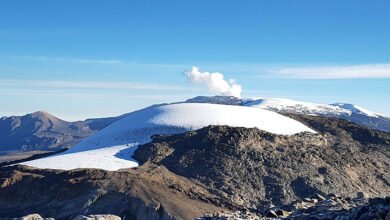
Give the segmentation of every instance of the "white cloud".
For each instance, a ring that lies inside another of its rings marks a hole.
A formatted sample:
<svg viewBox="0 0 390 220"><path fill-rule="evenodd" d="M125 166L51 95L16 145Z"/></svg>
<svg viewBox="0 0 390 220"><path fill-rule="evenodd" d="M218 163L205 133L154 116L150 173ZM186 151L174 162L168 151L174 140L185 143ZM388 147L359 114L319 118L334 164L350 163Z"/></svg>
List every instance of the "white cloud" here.
<svg viewBox="0 0 390 220"><path fill-rule="evenodd" d="M191 82L205 84L208 88L209 90L218 95L231 96L240 97L241 95L242 90L242 86L236 83L235 80L231 79L227 81L224 79L224 75L222 73L216 72L212 73L206 72L200 72L199 68L194 66L190 69L192 70L184 73Z"/></svg>
<svg viewBox="0 0 390 220"><path fill-rule="evenodd" d="M271 74L276 74L280 76L296 78L319 79L336 79L359 78L390 78L390 64L368 64L364 65L337 66L319 66L299 67L295 67L281 68L267 71Z"/></svg>

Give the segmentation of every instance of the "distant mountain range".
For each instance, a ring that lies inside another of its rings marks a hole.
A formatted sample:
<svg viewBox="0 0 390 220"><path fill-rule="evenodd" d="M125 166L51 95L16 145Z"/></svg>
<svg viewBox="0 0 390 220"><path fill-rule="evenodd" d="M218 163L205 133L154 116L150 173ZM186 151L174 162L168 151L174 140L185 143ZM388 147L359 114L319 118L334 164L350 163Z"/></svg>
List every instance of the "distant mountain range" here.
<svg viewBox="0 0 390 220"><path fill-rule="evenodd" d="M84 121L68 122L60 119L46 112L40 111L22 116L18 116L4 117L0 118L0 155L6 155L16 153L34 151L54 151L64 148L68 148L79 142L83 139L95 133L115 121L120 118L113 117L109 118L88 119ZM28 154L24 156L29 156Z"/></svg>

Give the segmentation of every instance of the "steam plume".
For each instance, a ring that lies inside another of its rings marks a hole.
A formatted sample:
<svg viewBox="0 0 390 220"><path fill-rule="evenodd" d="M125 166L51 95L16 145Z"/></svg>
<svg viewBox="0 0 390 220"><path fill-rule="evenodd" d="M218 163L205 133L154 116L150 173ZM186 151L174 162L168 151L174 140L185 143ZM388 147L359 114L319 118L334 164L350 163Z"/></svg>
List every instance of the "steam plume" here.
<svg viewBox="0 0 390 220"><path fill-rule="evenodd" d="M193 66L191 70L192 71L189 71L184 73L191 82L204 84L207 86L209 90L218 95L229 96L240 97L241 95L242 90L242 86L236 83L235 80L231 79L230 78L227 82L224 78L224 76L222 73L216 72L211 73L207 72L200 72L198 67Z"/></svg>

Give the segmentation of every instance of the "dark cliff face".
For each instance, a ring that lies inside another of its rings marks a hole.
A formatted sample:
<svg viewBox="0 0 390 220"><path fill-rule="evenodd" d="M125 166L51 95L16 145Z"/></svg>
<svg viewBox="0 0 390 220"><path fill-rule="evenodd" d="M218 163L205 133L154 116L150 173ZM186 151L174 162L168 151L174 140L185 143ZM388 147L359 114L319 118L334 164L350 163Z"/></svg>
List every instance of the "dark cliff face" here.
<svg viewBox="0 0 390 220"><path fill-rule="evenodd" d="M46 170L33 169L23 166L0 168L0 217L18 217L33 213L37 213L44 217L54 217L58 219L71 219L79 215L98 214L114 214L120 216L124 219L136 219L145 220L156 219L160 220L183 219L193 219L203 213L212 213L227 209L219 207L222 203L220 199L203 188L184 178L178 176L163 168L144 166L142 168L125 170L114 172L90 169L82 169L70 171Z"/></svg>
<svg viewBox="0 0 390 220"><path fill-rule="evenodd" d="M255 208L260 205L269 202L276 204L287 203L294 200L312 196L317 193L322 194L334 193L346 197L355 197L357 192L363 192L370 196L384 196L390 194L390 133L382 132L368 129L340 119L306 116L294 116L316 130L319 134L299 134L291 136L280 136L254 129L223 127L209 127L185 134L166 136L156 136L152 143L142 146L136 151L135 158L141 162L150 162L167 167L171 171L182 176L192 179L202 184L209 190L220 196L229 198L235 203Z"/></svg>
<svg viewBox="0 0 390 220"><path fill-rule="evenodd" d="M0 119L0 151L21 151L44 150L52 150L58 148L70 147L84 138L94 133L110 124L116 120L116 118L96 119L92 119L84 121L72 122L64 121L45 112L37 112L23 116L4 117Z"/></svg>

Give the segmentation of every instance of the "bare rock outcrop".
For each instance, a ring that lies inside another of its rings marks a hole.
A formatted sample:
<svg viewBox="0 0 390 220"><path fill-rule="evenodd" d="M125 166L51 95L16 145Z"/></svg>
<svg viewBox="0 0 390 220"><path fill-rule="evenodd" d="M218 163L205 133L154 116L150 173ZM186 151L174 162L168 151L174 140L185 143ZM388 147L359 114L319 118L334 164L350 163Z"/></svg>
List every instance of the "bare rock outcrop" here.
<svg viewBox="0 0 390 220"><path fill-rule="evenodd" d="M135 154L135 158L139 161L160 165L177 174L188 178L202 185L210 191L223 198L227 198L236 204L255 209L269 203L278 204L283 204L318 194L325 195L332 193L345 197L354 197L357 192L362 192L369 197L381 197L390 195L390 133L371 130L343 120L330 118L303 116L297 116L303 122L316 129L318 134L303 133L290 136L275 135L257 129L235 128L224 126L212 126L195 131L177 135L157 135L151 143L139 147Z"/></svg>
<svg viewBox="0 0 390 220"><path fill-rule="evenodd" d="M174 174L162 167L145 166L141 168L125 170L114 172L90 169L84 169L69 171L47 170L34 169L24 166L0 167L0 217L16 217L33 213L38 213L44 217L52 217L56 219L71 219L81 215L86 215L100 213L107 213L128 219L157 219L161 220L182 219L191 219L204 213L212 213L224 210L223 206L229 207L229 203L225 203L202 187L195 184L189 180Z"/></svg>

